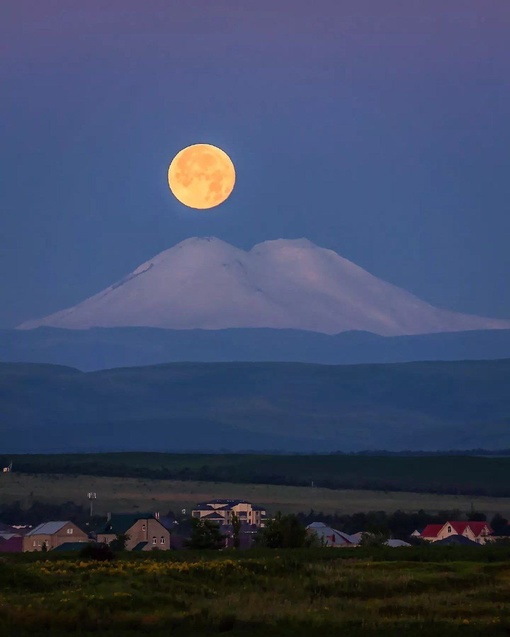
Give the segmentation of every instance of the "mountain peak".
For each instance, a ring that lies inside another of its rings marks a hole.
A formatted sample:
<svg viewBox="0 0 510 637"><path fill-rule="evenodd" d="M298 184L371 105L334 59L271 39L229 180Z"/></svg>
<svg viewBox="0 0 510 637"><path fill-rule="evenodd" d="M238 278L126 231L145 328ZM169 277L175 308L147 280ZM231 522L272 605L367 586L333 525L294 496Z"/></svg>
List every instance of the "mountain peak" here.
<svg viewBox="0 0 510 637"><path fill-rule="evenodd" d="M192 246L196 245L205 246L209 244L214 245L221 245L233 247L225 241L213 236L194 236L186 239L177 244L171 249L178 248L186 246Z"/></svg>
<svg viewBox="0 0 510 637"><path fill-rule="evenodd" d="M383 335L399 335L484 329L509 329L510 322L459 314L435 308L407 292L379 279L331 250L319 247L306 238L269 240L256 245L247 252L215 237L191 237L156 255L118 282L79 304L39 320L26 321L19 328L28 329L44 326L78 329L97 327L143 326L177 329L216 329L254 327L299 329L332 334L352 330L371 332Z"/></svg>
<svg viewBox="0 0 510 637"><path fill-rule="evenodd" d="M271 248L280 249L284 248L311 249L322 249L308 239L304 238L292 239L288 239L278 238L280 239L268 240L255 245L252 249L252 252L260 248Z"/></svg>

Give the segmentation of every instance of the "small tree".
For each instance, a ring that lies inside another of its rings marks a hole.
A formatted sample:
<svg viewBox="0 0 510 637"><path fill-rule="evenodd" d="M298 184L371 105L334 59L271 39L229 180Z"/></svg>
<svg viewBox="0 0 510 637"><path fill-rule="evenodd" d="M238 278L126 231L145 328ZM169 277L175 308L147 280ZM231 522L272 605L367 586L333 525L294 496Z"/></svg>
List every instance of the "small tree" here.
<svg viewBox="0 0 510 637"><path fill-rule="evenodd" d="M256 540L258 545L270 548L300 548L312 546L314 542L314 537L308 534L305 526L300 523L296 515L290 514L284 515L279 511L273 519L267 521L266 526L259 531Z"/></svg>
<svg viewBox="0 0 510 637"><path fill-rule="evenodd" d="M240 544L241 521L239 516L234 513L232 516L232 531L233 549L239 549Z"/></svg>
<svg viewBox="0 0 510 637"><path fill-rule="evenodd" d="M218 524L210 521L197 518L192 518L191 525L191 536L185 543L188 549L218 549L224 546L225 539L221 532Z"/></svg>
<svg viewBox="0 0 510 637"><path fill-rule="evenodd" d="M384 546L388 538L388 534L384 532L367 532L362 534L361 539L359 545L366 547L379 547Z"/></svg>
<svg viewBox="0 0 510 637"><path fill-rule="evenodd" d="M126 545L130 538L128 534L122 533L117 534L115 539L111 541L109 545L112 551L116 552L120 552L126 550Z"/></svg>
<svg viewBox="0 0 510 637"><path fill-rule="evenodd" d="M80 557L85 559L89 559L99 561L111 561L114 557L114 553L112 549L109 544L103 543L89 543L81 549L80 553Z"/></svg>
<svg viewBox="0 0 510 637"><path fill-rule="evenodd" d="M490 525L496 536L503 532L505 532L508 528L508 520L498 513L496 513L491 520Z"/></svg>
<svg viewBox="0 0 510 637"><path fill-rule="evenodd" d="M467 515L467 520L470 521L481 521L485 522L487 519L486 515L482 512L476 511L472 506L471 509L466 515Z"/></svg>

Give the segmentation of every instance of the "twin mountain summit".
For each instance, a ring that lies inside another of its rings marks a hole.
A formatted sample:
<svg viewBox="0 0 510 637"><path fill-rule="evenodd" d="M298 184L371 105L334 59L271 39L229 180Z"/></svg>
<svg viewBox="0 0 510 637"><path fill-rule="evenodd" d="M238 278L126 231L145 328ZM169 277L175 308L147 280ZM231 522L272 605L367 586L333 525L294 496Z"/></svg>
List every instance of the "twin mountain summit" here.
<svg viewBox="0 0 510 637"><path fill-rule="evenodd" d="M74 306L43 318L28 320L13 330L0 330L0 358L11 363L0 364L0 443L6 453L123 450L280 451L499 449L510 447L510 398L508 394L510 360L460 360L510 358L510 321L473 316L436 308L404 290L375 277L333 251L318 247L306 239L265 241L246 252L216 238L191 238L155 256L118 282ZM306 363L364 363L371 364L326 366ZM444 362L403 362L437 359Z"/></svg>
<svg viewBox="0 0 510 637"><path fill-rule="evenodd" d="M244 251L216 238L191 238L155 256L123 279L77 305L40 319L30 320L20 325L20 329L30 329L43 326L71 329L86 329L96 327L153 327L171 329L196 329L217 330L231 328L256 328L293 329L332 334L355 330L390 336L510 328L510 321L471 316L436 308L413 295L374 276L331 250L318 247L306 239L267 241L256 245L249 251Z"/></svg>

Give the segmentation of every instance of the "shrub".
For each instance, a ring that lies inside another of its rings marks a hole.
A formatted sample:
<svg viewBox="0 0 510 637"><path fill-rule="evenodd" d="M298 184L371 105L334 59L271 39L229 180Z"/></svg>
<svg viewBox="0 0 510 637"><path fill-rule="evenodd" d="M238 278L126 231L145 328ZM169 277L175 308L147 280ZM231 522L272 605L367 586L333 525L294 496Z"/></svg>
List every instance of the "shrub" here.
<svg viewBox="0 0 510 637"><path fill-rule="evenodd" d="M219 525L207 520L196 518L192 518L191 525L192 523L191 536L185 543L186 547L192 549L218 549L223 547L225 543L225 539L220 530Z"/></svg>
<svg viewBox="0 0 510 637"><path fill-rule="evenodd" d="M266 526L259 531L256 540L258 545L269 548L299 548L308 547L314 544L314 537L308 534L304 525L301 524L297 516L292 514L283 515L279 511L273 519L267 521Z"/></svg>
<svg viewBox="0 0 510 637"><path fill-rule="evenodd" d="M111 561L114 557L114 552L111 547L107 544L103 543L88 543L80 552L80 557L85 559L89 559L99 561Z"/></svg>
<svg viewBox="0 0 510 637"><path fill-rule="evenodd" d="M126 550L126 545L130 538L128 534L122 533L117 534L115 539L110 542L109 546L113 552L120 552Z"/></svg>

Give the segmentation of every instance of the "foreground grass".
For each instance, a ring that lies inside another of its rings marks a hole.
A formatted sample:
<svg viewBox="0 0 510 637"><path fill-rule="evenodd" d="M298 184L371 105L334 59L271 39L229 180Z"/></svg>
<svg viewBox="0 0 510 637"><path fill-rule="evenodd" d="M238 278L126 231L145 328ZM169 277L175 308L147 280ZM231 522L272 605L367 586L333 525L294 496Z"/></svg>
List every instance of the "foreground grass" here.
<svg viewBox="0 0 510 637"><path fill-rule="evenodd" d="M468 511L474 508L485 512L490 517L497 512L510 518L510 498L433 494L385 491L343 490L257 484L241 484L206 482L142 479L111 477L56 475L47 474L35 475L13 473L0 475L0 502L9 503L19 500L26 508L35 500L52 504L60 504L66 500L87 506L86 494L91 491L96 492L98 498L95 504L95 511L99 514L105 514L109 511L156 511L165 512L171 509L178 512L183 508L190 510L199 502L214 498L243 498L267 507L269 511L280 510L287 513L313 510L328 513L351 513L374 510L392 512L396 510L415 511L422 509L431 512L454 510Z"/></svg>
<svg viewBox="0 0 510 637"><path fill-rule="evenodd" d="M508 551L462 550L441 550L401 549L368 553L358 549L322 549L313 551L299 551L228 553L205 556L186 552L143 556L127 555L112 563L85 562L75 558L48 556L15 556L0 561L0 634L32 635L97 634L108 636L133 635L143 632L152 635L204 635L221 633L256 636L309 636L312 630L326 636L342 634L353 636L420 635L430 637L445 635L510 635L510 569ZM426 561L435 555L443 561Z"/></svg>

